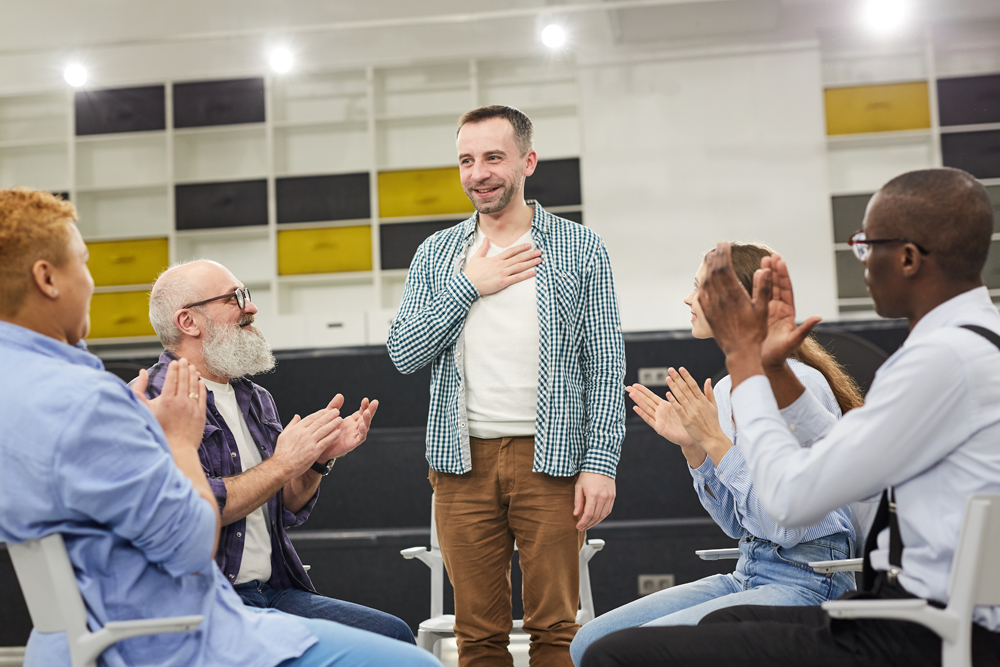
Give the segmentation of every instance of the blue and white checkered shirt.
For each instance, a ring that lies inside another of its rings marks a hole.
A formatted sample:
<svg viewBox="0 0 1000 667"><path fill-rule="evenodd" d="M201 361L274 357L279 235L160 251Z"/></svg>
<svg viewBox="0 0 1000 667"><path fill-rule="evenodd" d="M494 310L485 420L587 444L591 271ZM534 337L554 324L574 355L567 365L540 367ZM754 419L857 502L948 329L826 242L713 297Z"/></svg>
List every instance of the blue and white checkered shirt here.
<svg viewBox="0 0 1000 667"><path fill-rule="evenodd" d="M530 233L535 247L543 250L542 263L535 269L539 324L539 371L533 471L567 477L582 471L614 477L625 432L624 378L625 370L624 345L609 256L601 238L586 227L548 213L536 202L528 202L535 210ZM389 334L388 349L392 361L402 373L409 374L430 363L432 367L430 407L426 440L428 464L435 471L462 474L472 470L463 372L464 326L469 309L480 294L462 270L475 236L477 215L429 237L418 249L410 267L400 307Z"/></svg>

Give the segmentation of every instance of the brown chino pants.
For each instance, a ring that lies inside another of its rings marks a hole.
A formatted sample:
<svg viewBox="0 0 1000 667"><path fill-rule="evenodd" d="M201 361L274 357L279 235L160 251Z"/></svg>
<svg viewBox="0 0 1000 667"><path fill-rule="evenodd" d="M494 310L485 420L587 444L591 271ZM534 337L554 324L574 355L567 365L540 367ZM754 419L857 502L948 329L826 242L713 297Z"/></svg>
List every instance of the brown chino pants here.
<svg viewBox="0 0 1000 667"><path fill-rule="evenodd" d="M434 490L436 526L444 563L455 592L456 632L460 667L509 667L514 663L507 649L512 623L510 570L514 544L516 539L523 578L524 631L530 635L529 661L532 667L573 667L568 647L579 627L575 620L579 602L579 552L586 534L576 529L573 511L576 476L556 477L531 471L534 457L534 440L531 436L485 440L471 438L472 471L462 475L430 471L429 478Z"/></svg>

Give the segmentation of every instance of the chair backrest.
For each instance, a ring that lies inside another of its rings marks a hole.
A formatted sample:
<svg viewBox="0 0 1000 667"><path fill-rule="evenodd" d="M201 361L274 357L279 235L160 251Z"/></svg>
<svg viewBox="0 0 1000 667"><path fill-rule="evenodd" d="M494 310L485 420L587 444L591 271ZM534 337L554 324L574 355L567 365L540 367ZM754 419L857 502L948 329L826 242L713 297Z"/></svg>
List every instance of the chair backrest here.
<svg viewBox="0 0 1000 667"><path fill-rule="evenodd" d="M71 645L81 636L88 633L86 612L71 563L61 535L56 533L38 540L30 540L20 544L8 543L7 547L35 630L42 633L65 632Z"/></svg>
<svg viewBox="0 0 1000 667"><path fill-rule="evenodd" d="M1000 570L996 566L996 556L1000 551L1000 495L977 494L970 497L967 502L963 525L952 566L951 578L949 584L949 608L955 607L963 615L970 615L975 605L1000 605Z"/></svg>

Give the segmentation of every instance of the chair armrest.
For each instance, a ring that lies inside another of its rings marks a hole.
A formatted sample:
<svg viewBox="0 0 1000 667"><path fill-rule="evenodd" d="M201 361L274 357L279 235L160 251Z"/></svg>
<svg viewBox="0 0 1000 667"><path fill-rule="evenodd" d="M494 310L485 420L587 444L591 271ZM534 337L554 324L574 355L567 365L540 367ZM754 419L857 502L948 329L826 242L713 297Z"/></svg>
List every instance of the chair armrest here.
<svg viewBox="0 0 1000 667"><path fill-rule="evenodd" d="M401 555L406 559L412 559L419 556L419 554L423 553L427 553L429 550L425 547L412 547L400 551Z"/></svg>
<svg viewBox="0 0 1000 667"><path fill-rule="evenodd" d="M178 633L187 632L197 629L204 619L201 615L183 616L125 621L114 621L106 623L102 629L96 632L85 636L79 641L81 653L85 663L94 660L109 646L119 641L132 637L165 633Z"/></svg>
<svg viewBox="0 0 1000 667"><path fill-rule="evenodd" d="M932 630L947 642L955 642L962 624L956 613L931 607L925 599L901 599L899 600L837 600L822 603L822 607L832 618L843 619L882 619L907 621L920 624Z"/></svg>
<svg viewBox="0 0 1000 667"><path fill-rule="evenodd" d="M816 573L823 574L830 574L838 572L859 572L863 571L863 558L856 558L854 559L846 559L808 562L808 564Z"/></svg>
<svg viewBox="0 0 1000 667"><path fill-rule="evenodd" d="M600 551L604 548L605 544L605 540L601 539L590 539L586 541L586 545L592 548L594 552Z"/></svg>
<svg viewBox="0 0 1000 667"><path fill-rule="evenodd" d="M709 561L731 559L737 559L741 556L739 548L727 548L725 549L697 550L696 555L703 560Z"/></svg>

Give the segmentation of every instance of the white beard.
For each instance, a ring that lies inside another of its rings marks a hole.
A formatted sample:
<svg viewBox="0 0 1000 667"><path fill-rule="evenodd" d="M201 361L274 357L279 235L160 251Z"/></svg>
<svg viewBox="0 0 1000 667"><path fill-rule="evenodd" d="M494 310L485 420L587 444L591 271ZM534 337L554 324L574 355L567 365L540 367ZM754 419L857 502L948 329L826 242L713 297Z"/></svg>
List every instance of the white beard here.
<svg viewBox="0 0 1000 667"><path fill-rule="evenodd" d="M212 319L207 319L202 354L208 370L214 375L222 377L236 378L268 372L275 367L276 361L264 336L257 328L242 328L237 325L218 326Z"/></svg>

